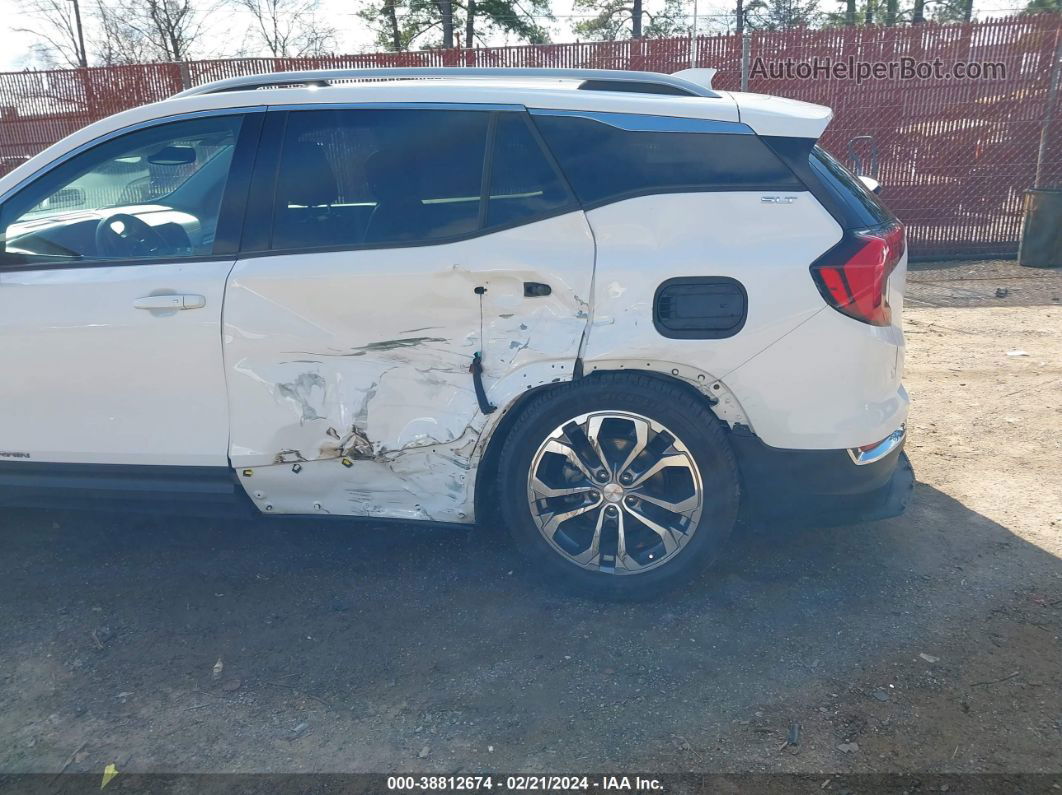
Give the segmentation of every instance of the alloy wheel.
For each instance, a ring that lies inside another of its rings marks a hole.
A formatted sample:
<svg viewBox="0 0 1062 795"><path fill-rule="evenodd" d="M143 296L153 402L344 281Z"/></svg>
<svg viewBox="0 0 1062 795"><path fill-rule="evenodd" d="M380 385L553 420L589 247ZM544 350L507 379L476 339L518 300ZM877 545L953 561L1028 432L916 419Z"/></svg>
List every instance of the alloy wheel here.
<svg viewBox="0 0 1062 795"><path fill-rule="evenodd" d="M703 505L703 488L700 472L689 450L678 437L661 424L634 412L604 411L579 415L553 430L539 446L529 470L527 493L532 517L545 540L567 560L586 569L619 575L639 574L657 567L675 557L690 541L698 525Z"/></svg>

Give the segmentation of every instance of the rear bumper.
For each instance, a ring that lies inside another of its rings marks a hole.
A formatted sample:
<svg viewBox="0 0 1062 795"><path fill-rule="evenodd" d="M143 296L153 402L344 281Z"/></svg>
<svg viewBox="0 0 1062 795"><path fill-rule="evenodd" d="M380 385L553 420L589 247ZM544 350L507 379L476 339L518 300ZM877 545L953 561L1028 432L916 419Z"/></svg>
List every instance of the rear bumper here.
<svg viewBox="0 0 1062 795"><path fill-rule="evenodd" d="M899 515L905 510L913 488L913 470L903 450L904 440L902 433L893 439L887 450L878 449L857 464L857 455L847 450L795 450L769 447L753 434L736 430L730 435L742 478L744 515L749 520L824 526L872 521Z"/></svg>

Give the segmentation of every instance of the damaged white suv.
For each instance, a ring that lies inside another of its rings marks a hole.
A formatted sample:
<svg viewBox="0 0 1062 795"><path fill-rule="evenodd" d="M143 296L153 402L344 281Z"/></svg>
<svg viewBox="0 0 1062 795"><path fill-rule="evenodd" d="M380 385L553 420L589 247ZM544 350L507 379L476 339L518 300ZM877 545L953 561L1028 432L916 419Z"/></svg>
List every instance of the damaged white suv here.
<svg viewBox="0 0 1062 795"><path fill-rule="evenodd" d="M716 556L740 515L824 523L878 518L902 512L913 479L902 451L908 400L901 384L903 341L900 319L906 259L903 230L875 196L815 143L832 116L827 108L776 98L711 90L709 69L670 75L589 70L400 69L285 73L221 81L91 124L0 178L0 369L4 373L0 419L0 502L11 504L121 505L151 509L248 508L269 515L324 515L507 525L536 568L608 594L644 594L702 569Z"/></svg>

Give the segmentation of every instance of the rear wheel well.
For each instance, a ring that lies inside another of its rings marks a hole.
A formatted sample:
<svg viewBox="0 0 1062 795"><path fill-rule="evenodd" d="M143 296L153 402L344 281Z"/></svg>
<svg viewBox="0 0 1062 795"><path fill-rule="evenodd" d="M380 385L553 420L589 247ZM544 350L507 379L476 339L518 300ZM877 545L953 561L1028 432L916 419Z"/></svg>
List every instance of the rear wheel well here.
<svg viewBox="0 0 1062 795"><path fill-rule="evenodd" d="M505 440L513 426L530 400L547 392L564 389L571 381L552 383L523 392L510 406L500 421L495 425L478 465L476 473L474 501L476 524L483 525L500 521L501 515L498 498L497 480L500 456ZM622 370L595 370L583 379L596 379L606 375L611 377L625 373L649 378L681 388L705 403L708 410L714 413L713 408L716 402L687 382L664 373L626 368Z"/></svg>

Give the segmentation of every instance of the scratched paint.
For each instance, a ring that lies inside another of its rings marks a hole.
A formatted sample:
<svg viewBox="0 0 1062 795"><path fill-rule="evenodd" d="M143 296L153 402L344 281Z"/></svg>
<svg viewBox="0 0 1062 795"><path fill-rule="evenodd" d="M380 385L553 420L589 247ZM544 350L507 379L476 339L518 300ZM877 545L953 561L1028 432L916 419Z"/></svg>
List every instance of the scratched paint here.
<svg viewBox="0 0 1062 795"><path fill-rule="evenodd" d="M474 468L493 423L503 414L484 416L479 409L469 368L474 354L481 352L488 399L503 409L529 388L570 378L587 328L594 254L584 215L574 213L472 240L437 246L253 258L236 263L226 297L224 350L232 421L230 457L237 470L254 470L244 484L262 510L277 513L325 513L467 522L473 519ZM524 281L551 284L550 296L524 297Z"/></svg>
<svg viewBox="0 0 1062 795"><path fill-rule="evenodd" d="M301 422L317 420L322 419L314 405L316 401L314 391L324 392L326 388L326 381L318 372L308 371L299 374L296 379L291 382L278 384L277 389L278 394L296 406L299 412Z"/></svg>
<svg viewBox="0 0 1062 795"><path fill-rule="evenodd" d="M769 245L736 249L712 231L728 224L701 225L698 217L728 218L759 211L759 204L738 194L641 198L461 242L437 246L268 257L243 260L234 266L225 304L225 355L231 415L230 458L238 470L254 470L243 483L263 510L279 513L324 513L473 522L475 468L496 422L520 395L536 386L570 380L581 352L585 371L637 369L659 372L687 382L705 394L722 420L761 428L729 389L727 376L812 316L822 301L798 300L791 307L770 307L751 298L767 281L784 282L794 296L815 289L805 271L780 256L777 234L764 232ZM652 325L652 296L663 275L651 266L654 261L669 262L668 271L733 275L750 287L750 312L772 311L727 341L665 339ZM805 258L834 230L830 218L810 207L804 219L807 235L785 234L791 258ZM469 367L475 354L481 352L488 400L500 410L487 417L479 411ZM524 282L551 284L550 296L525 297ZM587 218L597 237L596 253Z"/></svg>

